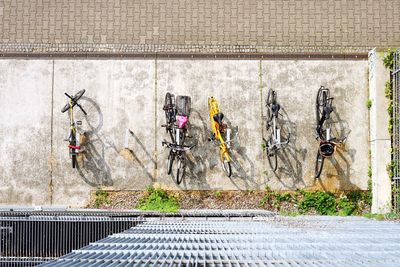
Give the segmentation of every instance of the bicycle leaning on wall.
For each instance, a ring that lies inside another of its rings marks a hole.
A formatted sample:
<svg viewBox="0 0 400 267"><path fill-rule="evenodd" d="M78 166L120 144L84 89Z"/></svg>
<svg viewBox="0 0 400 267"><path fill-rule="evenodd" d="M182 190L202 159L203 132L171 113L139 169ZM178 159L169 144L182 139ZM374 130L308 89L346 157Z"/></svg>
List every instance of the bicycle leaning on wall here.
<svg viewBox="0 0 400 267"><path fill-rule="evenodd" d="M316 137L319 141L319 146L315 166L315 178L319 178L321 174L324 163L325 158L331 157L334 153L337 145L342 144L346 141L347 137L346 135L343 139L338 139L332 136L331 125L331 114L333 111L332 103L334 98L330 96L330 90L322 85L318 91L316 102L316 120L317 124L316 129Z"/></svg>
<svg viewBox="0 0 400 267"><path fill-rule="evenodd" d="M177 96L176 100L174 95L168 92L165 97L165 103L163 108L166 118L166 124L161 127L165 127L171 141L169 142L164 139L162 145L169 148L169 152L167 164L167 173L171 175L173 164L176 158L177 163L176 174L175 172L176 183L179 184L182 182L185 173L186 161L186 157L185 152L193 148L194 145L191 146L185 145L185 140L188 134L187 125L190 113L191 104L191 100L189 96Z"/></svg>
<svg viewBox="0 0 400 267"><path fill-rule="evenodd" d="M227 125L227 124L223 122L224 114L220 112L218 102L214 97L209 97L208 102L209 112L212 130L212 135L210 139L213 143L219 146L220 154L220 159L224 171L229 178L232 174L231 163L231 158L229 154L230 143L232 142L231 137L231 129Z"/></svg>
<svg viewBox="0 0 400 267"><path fill-rule="evenodd" d="M74 116L74 106L78 106L86 117L87 113L77 101L82 97L85 92L85 88L79 91L79 92L72 96L65 92L65 94L69 99L68 103L62 108L61 112L64 113L69 110L70 125L70 129L69 136L67 140L69 143L68 147L69 151L69 155L72 161L72 167L75 168L77 164L77 155L81 152L80 141L80 136L77 130L77 126L83 123L80 121L75 121Z"/></svg>
<svg viewBox="0 0 400 267"><path fill-rule="evenodd" d="M267 112L267 116L266 129L269 136L268 139L263 138L268 161L271 168L274 173L277 169L278 164L277 162L278 158L277 155L280 149L284 148L289 142L290 138L290 132L285 140L281 135L281 130L278 119L279 113L281 107L277 101L277 93L273 89L269 89L266 102Z"/></svg>

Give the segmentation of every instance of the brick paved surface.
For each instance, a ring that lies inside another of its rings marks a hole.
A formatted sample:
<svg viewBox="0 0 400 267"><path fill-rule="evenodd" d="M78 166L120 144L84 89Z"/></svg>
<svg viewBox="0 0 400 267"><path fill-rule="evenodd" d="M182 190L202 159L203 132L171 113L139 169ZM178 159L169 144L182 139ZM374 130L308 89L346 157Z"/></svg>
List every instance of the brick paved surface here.
<svg viewBox="0 0 400 267"><path fill-rule="evenodd" d="M267 1L257 0L141 0L99 0L95 1L79 0L0 0L0 42L13 44L46 43L88 44L97 43L107 44L154 45L246 45L276 47L292 47L300 49L306 47L310 50L315 46L331 49L355 48L386 47L400 46L400 0L271 0Z"/></svg>

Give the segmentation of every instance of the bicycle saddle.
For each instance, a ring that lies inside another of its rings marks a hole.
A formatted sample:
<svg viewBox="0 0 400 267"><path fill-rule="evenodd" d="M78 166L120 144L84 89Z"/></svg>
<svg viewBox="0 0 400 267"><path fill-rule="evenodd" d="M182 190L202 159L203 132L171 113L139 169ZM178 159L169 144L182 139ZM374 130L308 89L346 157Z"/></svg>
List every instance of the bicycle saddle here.
<svg viewBox="0 0 400 267"><path fill-rule="evenodd" d="M322 156L327 157L331 156L334 152L334 144L329 142L323 142L325 143L321 143L319 149L320 153Z"/></svg>
<svg viewBox="0 0 400 267"><path fill-rule="evenodd" d="M273 114L277 117L278 117L278 113L280 109L280 105L276 103L277 104L272 104L271 110Z"/></svg>
<svg viewBox="0 0 400 267"><path fill-rule="evenodd" d="M224 114L222 113L218 113L214 115L213 118L220 126L222 123L222 121L224 117Z"/></svg>

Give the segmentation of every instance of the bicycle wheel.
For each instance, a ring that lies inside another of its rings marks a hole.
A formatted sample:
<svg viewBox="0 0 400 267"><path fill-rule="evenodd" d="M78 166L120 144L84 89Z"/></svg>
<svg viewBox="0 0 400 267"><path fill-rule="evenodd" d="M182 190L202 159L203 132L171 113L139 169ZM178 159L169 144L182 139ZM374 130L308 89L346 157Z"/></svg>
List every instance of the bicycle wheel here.
<svg viewBox="0 0 400 267"><path fill-rule="evenodd" d="M270 146L267 145L266 149L267 155L268 160L270 167L274 173L277 169L277 153L276 149L271 149Z"/></svg>
<svg viewBox="0 0 400 267"><path fill-rule="evenodd" d="M72 168L76 168L77 163L76 154L72 154L71 158L72 160Z"/></svg>
<svg viewBox="0 0 400 267"><path fill-rule="evenodd" d="M175 121L174 117L173 104L173 99L174 95L168 92L165 96L164 108L166 119L166 123L169 124Z"/></svg>
<svg viewBox="0 0 400 267"><path fill-rule="evenodd" d="M84 89L82 89L73 96L73 100L76 102L82 97L86 90Z"/></svg>
<svg viewBox="0 0 400 267"><path fill-rule="evenodd" d="M185 170L185 160L182 156L178 158L177 168L176 175L176 181L178 185L182 182L184 176Z"/></svg>
<svg viewBox="0 0 400 267"><path fill-rule="evenodd" d="M70 106L69 102L62 108L61 112L64 113L70 108Z"/></svg>
<svg viewBox="0 0 400 267"><path fill-rule="evenodd" d="M172 148L169 153L167 164L167 174L170 175L171 173L174 159L174 155L172 151Z"/></svg>
<svg viewBox="0 0 400 267"><path fill-rule="evenodd" d="M315 178L319 178L321 174L324 162L324 160L325 158L321 155L319 151L318 151L316 159L315 170Z"/></svg>
<svg viewBox="0 0 400 267"><path fill-rule="evenodd" d="M316 101L316 119L318 125L323 115L325 105L326 106L328 98L328 90L322 87L318 90Z"/></svg>
<svg viewBox="0 0 400 267"><path fill-rule="evenodd" d="M72 168L75 168L76 166L76 152L74 147L76 146L76 137L73 131L71 130L70 136L69 141L70 139L69 143L70 147L69 148L69 152L71 157L72 163Z"/></svg>
<svg viewBox="0 0 400 267"><path fill-rule="evenodd" d="M229 161L225 158L222 163L225 174L226 172L227 177L231 177L232 174L231 165L230 161Z"/></svg>

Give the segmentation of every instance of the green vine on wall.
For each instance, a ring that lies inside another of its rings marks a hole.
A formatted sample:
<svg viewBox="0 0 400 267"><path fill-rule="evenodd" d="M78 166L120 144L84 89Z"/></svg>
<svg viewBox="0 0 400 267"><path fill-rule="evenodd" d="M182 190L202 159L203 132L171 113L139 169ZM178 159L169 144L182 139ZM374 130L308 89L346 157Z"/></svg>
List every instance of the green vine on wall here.
<svg viewBox="0 0 400 267"><path fill-rule="evenodd" d="M393 140L393 90L393 86L391 78L386 82L385 87L385 95L389 102L387 110L389 116L388 131L391 137L391 143ZM385 67L389 70L390 70L390 74L392 73L394 66L394 55L396 50L394 49L388 49L386 53L384 54L383 59L383 63ZM395 163L392 159L391 162L387 165L387 169L390 179L391 177L392 180L394 171L395 165ZM393 150L391 150L391 157L393 160Z"/></svg>

